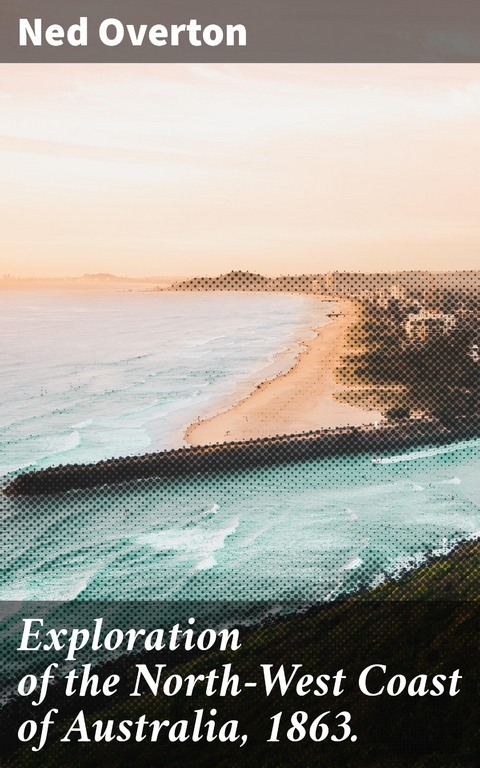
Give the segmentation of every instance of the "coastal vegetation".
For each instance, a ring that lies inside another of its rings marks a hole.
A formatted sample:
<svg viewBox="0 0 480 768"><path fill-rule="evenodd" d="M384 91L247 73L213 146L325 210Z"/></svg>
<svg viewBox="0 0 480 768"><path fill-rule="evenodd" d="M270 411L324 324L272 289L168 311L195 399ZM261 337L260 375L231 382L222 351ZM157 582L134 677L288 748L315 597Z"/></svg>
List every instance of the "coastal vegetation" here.
<svg viewBox="0 0 480 768"><path fill-rule="evenodd" d="M434 330L409 336L407 332L407 319L420 313L418 306L394 300L383 302L370 300L357 302L357 320L349 330L346 341L349 349L337 371L337 379L349 387L345 391L337 394L337 399L348 404L381 409L390 420L401 420L413 415L438 418L445 426L460 418L468 418L478 414L480 406L480 380L478 363L471 354L472 346L478 334L477 306L447 316L456 319L454 327L449 331L438 330L438 322ZM447 317L441 306L436 313L430 312L427 319Z"/></svg>
<svg viewBox="0 0 480 768"><path fill-rule="evenodd" d="M480 542L460 544L457 550L398 579L347 600L312 608L302 615L267 622L255 628L241 630L242 648L235 652L212 652L171 662L167 651L140 657L125 657L106 663L105 674L115 669L131 684L135 671L134 663L168 663L169 674L196 675L229 662L241 680L257 680L261 664L283 665L302 664L304 672L334 672L341 668L346 676L345 690L339 699L329 693L322 698L298 697L294 689L285 694L266 697L258 690L235 697L205 699L201 691L190 699L144 694L140 699L129 699L126 688L114 701L102 696L86 699L83 707L88 725L98 720L146 717L176 721L203 707L216 707L223 721L236 717L249 738L242 750L233 744L209 743L127 742L59 743L80 708L78 698L51 697L34 715L39 719L52 706L61 710L46 746L40 753L34 754L27 743L20 751L15 736L19 722L31 715L22 699L4 708L1 720L4 765L14 768L44 768L74 765L78 768L91 768L99 764L100 755L113 768L138 764L150 768L161 763L171 766L217 766L224 768L247 765L269 768L298 765L313 768L320 764L329 768L448 768L477 766L480 725L477 696L480 673L478 639L480 628ZM364 697L356 684L360 671L370 664L384 664L390 674L402 674L408 679L421 673L429 676L461 670L460 692L455 698L422 696ZM306 738L301 744L282 739L277 743L267 743L272 719L280 710L289 715L300 709L311 716L326 711L349 711L358 741L339 744L326 740L319 744Z"/></svg>
<svg viewBox="0 0 480 768"><path fill-rule="evenodd" d="M234 654L215 652L171 659L164 653L115 658L105 665L106 671L118 670L130 682L134 663L169 663L169 674L200 675L207 670L230 662L243 680L254 680L261 663L280 665L302 664L306 672L344 669L348 680L355 680L367 664L384 664L393 674L430 676L461 670L460 694L455 699L422 697L364 698L355 685L347 685L341 699L300 699L290 691L283 697L257 695L205 700L196 692L186 707L184 698L144 696L139 700L130 699L125 690L113 701L102 695L88 699L83 707L89 728L96 721L146 718L176 721L201 708L218 707L222 721L238 717L249 738L244 748L216 742L206 744L152 742L59 743L81 707L77 698L66 700L54 689L47 705L32 713L39 721L53 705L59 712L47 746L38 754L27 744L18 750L18 724L33 716L24 698L5 706L0 717L1 764L15 768L95 767L105 760L113 767L170 765L229 768L246 765L273 768L292 766L339 768L473 768L478 765L480 663L477 655L480 626L480 542L473 541L442 557L426 556L427 564L400 578L334 603L306 607L302 613L242 630L242 649ZM391 423L376 427L341 429L226 444L102 462L95 465L63 467L19 475L5 492L14 495L56 492L148 477L175 477L180 473L235 471L242 462L262 465L367 451L373 454L479 435L478 364L471 353L478 306L438 307L438 314L456 313L455 331L409 336L406 326L409 315L418 315L423 308L406 300L369 298L357 299L357 321L349 330L346 353L336 376L347 388L337 396L345 402L380 408ZM267 743L272 720L280 710L289 716L299 709L313 717L324 712L350 711L358 741L341 744L315 741Z"/></svg>
<svg viewBox="0 0 480 768"><path fill-rule="evenodd" d="M175 283L170 290L183 291L280 291L311 294L331 299L346 299L355 303L358 317L346 335L346 350L341 364L336 371L337 381L345 385L344 391L335 394L335 399L342 403L368 410L382 411L389 420L396 421L416 416L438 419L443 424L478 414L480 401L478 343L480 328L479 272L434 272L408 271L392 273L333 273L271 277L245 272L233 272L215 277L197 277Z"/></svg>
<svg viewBox="0 0 480 768"><path fill-rule="evenodd" d="M480 430L480 369L475 342L478 335L478 303L475 297L459 296L429 308L436 299L426 296L427 306L399 291L403 298L373 294L355 301L355 320L345 333L343 358L338 351L333 358L307 353L293 370L270 383L256 410L246 411L239 436L230 436L231 424L227 421L215 442L205 437L193 447L123 458L114 458L93 464L61 466L21 473L7 478L4 494L14 496L54 493L150 478L176 478L205 473L235 472L245 466L270 466L342 455L371 454L375 455L422 446L444 445L450 442L478 437ZM380 429L361 423L373 419L360 410L361 426L343 426L309 429L304 412L321 404L328 410L332 405L331 394L339 401L366 410L374 410L387 416ZM314 385L328 365L333 369L341 357L336 372L337 380L344 389L338 392L338 383L316 390ZM249 420L261 424L267 434L250 438L242 431ZM240 406L252 402L263 387L259 387L254 394L231 410L232 418ZM269 406L269 419L277 422L273 428L264 421L262 409ZM270 393L276 385L281 397L273 403ZM292 386L298 401L296 409L290 403ZM342 320L345 329L351 320L349 308ZM288 408L293 408L290 420L286 418ZM388 290L395 292L403 286L394 286ZM331 342L339 344L341 336Z"/></svg>

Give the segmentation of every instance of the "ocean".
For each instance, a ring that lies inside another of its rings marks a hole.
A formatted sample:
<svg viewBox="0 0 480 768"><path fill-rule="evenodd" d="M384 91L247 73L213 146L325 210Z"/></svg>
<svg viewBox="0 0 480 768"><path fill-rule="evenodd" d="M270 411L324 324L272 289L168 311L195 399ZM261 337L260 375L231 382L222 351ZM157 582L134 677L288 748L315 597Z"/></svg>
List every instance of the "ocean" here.
<svg viewBox="0 0 480 768"><path fill-rule="evenodd" d="M260 376L272 376L283 368L289 368L300 349L296 339L312 337L311 326L328 323L332 305L301 296L215 293L207 294L156 292L104 292L101 296L87 292L1 292L0 297L0 360L2 371L0 411L0 476L20 468L87 462L183 446L186 426L249 393Z"/></svg>
<svg viewBox="0 0 480 768"><path fill-rule="evenodd" d="M415 451L380 461L364 456L315 461L270 469L244 469L227 476L190 478L174 482L152 481L33 499L0 498L1 600L195 600L268 601L271 610L283 610L282 605L305 605L378 584L424 562L428 554L448 552L456 542L480 535L479 440L462 445ZM182 446L184 428L196 419L212 413L249 392L258 381L290 366L310 328L327 322L333 305L304 296L237 293L199 294L155 293L10 292L1 294L1 462L3 475L56 464L77 463Z"/></svg>

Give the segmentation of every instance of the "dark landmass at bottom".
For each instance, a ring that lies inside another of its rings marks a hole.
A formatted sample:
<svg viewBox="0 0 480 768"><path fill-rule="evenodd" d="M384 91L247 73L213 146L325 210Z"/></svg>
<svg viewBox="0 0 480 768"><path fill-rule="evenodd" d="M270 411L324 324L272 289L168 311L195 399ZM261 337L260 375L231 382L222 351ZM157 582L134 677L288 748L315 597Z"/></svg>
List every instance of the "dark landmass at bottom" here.
<svg viewBox="0 0 480 768"><path fill-rule="evenodd" d="M104 671L110 673L117 667L128 685L115 699L52 699L35 713L22 699L2 711L1 741L4 756L1 764L13 768L96 768L105 761L112 768L171 766L235 768L246 765L261 768L301 765L305 768L477 768L480 721L478 702L480 671L478 640L480 633L480 541L460 544L454 552L406 575L346 601L320 606L307 613L266 623L241 633L242 648L235 652L210 652L187 659L170 658L166 651L106 663ZM264 696L258 688L234 698L205 697L201 691L190 698L147 695L137 699L128 698L134 677L134 662L153 664L168 663L168 674L201 674L230 662L242 681L259 679L260 664L285 665L288 677L293 664L303 664L301 674L334 674L341 668L346 676L342 696L298 696L292 688L283 696ZM192 719L194 711L203 707L208 717L212 707L217 708L219 722L237 718L249 740L241 750L236 744L203 741L178 743L144 741L63 743L59 742L82 707L92 735L92 722L128 719L134 722L143 714L150 721ZM449 676L458 669L461 675L457 696L408 695L367 697L359 691L357 683L360 672L372 663L386 665L385 676L379 669L371 678L373 688L379 689L394 675L404 675L408 681L423 673L430 682L435 674ZM333 742L329 738L317 743L307 736L297 743L285 737L293 712L306 711L310 722L321 713L331 711L325 720L333 726L338 712L349 711L356 741ZM21 721L34 715L38 721L51 706L60 708L47 747L35 755L28 744L17 750L16 732ZM278 743L268 743L273 717L282 710L285 723Z"/></svg>

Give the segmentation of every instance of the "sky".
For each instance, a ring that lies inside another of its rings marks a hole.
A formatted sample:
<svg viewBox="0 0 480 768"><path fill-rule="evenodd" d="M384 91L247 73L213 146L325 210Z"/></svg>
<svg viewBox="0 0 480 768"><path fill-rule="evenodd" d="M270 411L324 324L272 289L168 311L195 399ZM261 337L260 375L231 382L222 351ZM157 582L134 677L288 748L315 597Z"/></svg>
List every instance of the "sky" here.
<svg viewBox="0 0 480 768"><path fill-rule="evenodd" d="M285 64L154 64L150 65L4 64L0 66L0 275L53 277L102 272L133 276L214 275L238 268L270 275L320 272L419 269L480 269L480 65L472 64Z"/></svg>

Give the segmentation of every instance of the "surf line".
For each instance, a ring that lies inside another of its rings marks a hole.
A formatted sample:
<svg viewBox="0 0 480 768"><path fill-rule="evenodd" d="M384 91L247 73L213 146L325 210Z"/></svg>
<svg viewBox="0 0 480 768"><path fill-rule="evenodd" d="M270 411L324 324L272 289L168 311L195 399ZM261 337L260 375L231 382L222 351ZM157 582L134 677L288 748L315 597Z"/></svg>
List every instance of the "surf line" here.
<svg viewBox="0 0 480 768"><path fill-rule="evenodd" d="M427 450L414 452L395 456L377 458L377 457L372 458L372 463L381 464L388 464L397 463L432 457L439 455L450 453L470 448L480 447L480 440L469 440L457 444L431 448Z"/></svg>
<svg viewBox="0 0 480 768"><path fill-rule="evenodd" d="M454 446L454 450L477 446L480 435L480 417L476 416L466 420L460 420L447 426L433 419L414 419L398 424L381 426L341 427L306 433L179 449L124 458L106 460L93 464L60 466L19 474L2 490L5 495L14 497L61 493L71 490L81 490L145 479L177 479L206 475L218 475L262 467L276 466L320 459L371 454L380 463L379 454L394 452L397 456L385 456L390 460L402 460L398 455L400 450L405 457L405 449L427 448L431 450L439 446Z"/></svg>

